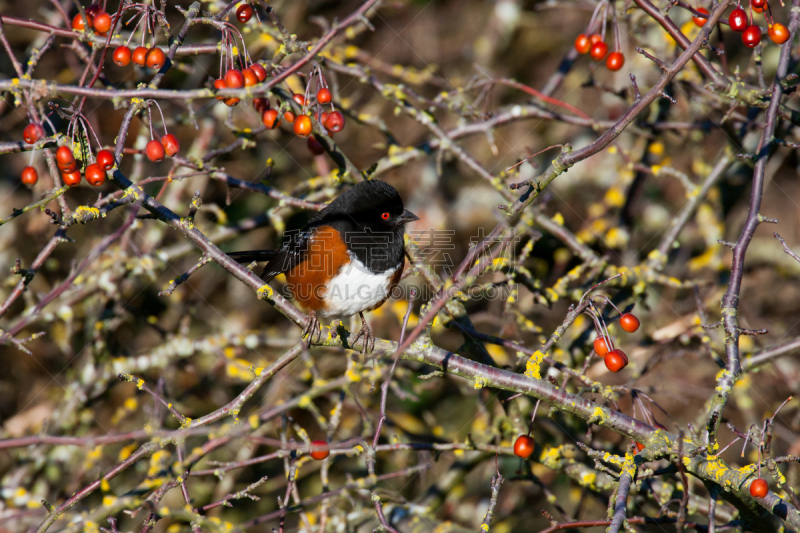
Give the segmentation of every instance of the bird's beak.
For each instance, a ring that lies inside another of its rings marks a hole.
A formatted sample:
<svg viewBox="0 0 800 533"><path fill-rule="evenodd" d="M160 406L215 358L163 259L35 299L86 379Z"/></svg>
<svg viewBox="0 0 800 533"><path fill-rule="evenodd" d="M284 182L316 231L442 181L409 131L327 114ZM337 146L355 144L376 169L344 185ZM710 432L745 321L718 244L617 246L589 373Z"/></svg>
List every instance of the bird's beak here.
<svg viewBox="0 0 800 533"><path fill-rule="evenodd" d="M404 211L396 220L398 225L402 225L414 221L419 220L419 217L414 214L408 210L404 210Z"/></svg>

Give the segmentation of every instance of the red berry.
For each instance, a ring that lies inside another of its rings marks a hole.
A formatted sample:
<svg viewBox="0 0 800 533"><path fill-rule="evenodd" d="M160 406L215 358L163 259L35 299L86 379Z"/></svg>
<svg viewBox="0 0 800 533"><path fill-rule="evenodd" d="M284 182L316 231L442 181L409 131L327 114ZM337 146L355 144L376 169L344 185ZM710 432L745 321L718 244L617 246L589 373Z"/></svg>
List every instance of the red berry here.
<svg viewBox="0 0 800 533"><path fill-rule="evenodd" d="M76 167L76 163L72 151L66 146L60 146L57 150L56 154L56 158L57 164L59 169L63 171L73 171Z"/></svg>
<svg viewBox="0 0 800 533"><path fill-rule="evenodd" d="M525 459L529 458L532 454L534 450L534 445L535 443L534 438L528 435L521 435L515 440L514 447L514 454L521 458Z"/></svg>
<svg viewBox="0 0 800 533"><path fill-rule="evenodd" d="M322 112L322 113L318 115L318 123L324 126L326 124L328 116L329 116L329 112L325 111Z"/></svg>
<svg viewBox="0 0 800 533"><path fill-rule="evenodd" d="M92 16L93 17L101 13L102 11L102 7L98 4L93 4L85 8L85 11L88 16Z"/></svg>
<svg viewBox="0 0 800 533"><path fill-rule="evenodd" d="M78 31L82 31L85 29L84 22L83 18L79 12L73 19L71 25L72 29ZM86 18L89 25L91 26L93 21L92 16L86 13Z"/></svg>
<svg viewBox="0 0 800 533"><path fill-rule="evenodd" d="M768 0L751 0L751 6L754 8L758 8L762 9L766 7L767 1Z"/></svg>
<svg viewBox="0 0 800 533"><path fill-rule="evenodd" d="M751 483L750 488L750 493L752 497L758 498L762 498L766 496L769 489L768 484L765 480L761 478L757 478Z"/></svg>
<svg viewBox="0 0 800 533"><path fill-rule="evenodd" d="M759 44L761 40L761 31L759 27L755 25L749 25L742 34L742 41L746 47L753 48Z"/></svg>
<svg viewBox="0 0 800 533"><path fill-rule="evenodd" d="M334 111L329 113L326 119L325 124L325 128L335 133L341 131L344 127L344 118L341 112L337 111Z"/></svg>
<svg viewBox="0 0 800 533"><path fill-rule="evenodd" d="M316 440L311 442L310 447L310 455L313 459L318 460L322 460L328 457L330 453L330 449L328 443L322 440Z"/></svg>
<svg viewBox="0 0 800 533"><path fill-rule="evenodd" d="M775 43L779 45L783 44L789 39L790 35L788 29L783 24L779 23L775 23L768 27L768 34L771 40Z"/></svg>
<svg viewBox="0 0 800 533"><path fill-rule="evenodd" d="M244 23L249 21L253 15L254 11L253 7L248 4L242 4L237 8L236 13L236 17L239 22Z"/></svg>
<svg viewBox="0 0 800 533"><path fill-rule="evenodd" d="M114 50L113 56L113 60L115 64L121 67L127 66L131 61L132 52L131 52L130 48L124 45L121 45Z"/></svg>
<svg viewBox="0 0 800 533"><path fill-rule="evenodd" d="M639 328L640 324L639 320L636 316L631 313L626 313L620 316L620 325L623 330L629 333L635 332Z"/></svg>
<svg viewBox="0 0 800 533"><path fill-rule="evenodd" d="M600 41L595 43L591 46L590 52L590 56L596 61L601 61L606 55L608 51L608 46L604 41Z"/></svg>
<svg viewBox="0 0 800 533"><path fill-rule="evenodd" d="M746 12L740 8L735 8L731 13L729 17L729 24L732 30L739 32L744 31L748 25L748 20Z"/></svg>
<svg viewBox="0 0 800 533"><path fill-rule="evenodd" d="M332 95L329 89L325 88L320 88L316 95L317 102L324 105L330 103L332 99Z"/></svg>
<svg viewBox="0 0 800 533"><path fill-rule="evenodd" d="M637 452L637 453L642 451L645 447L645 445L639 442L636 442L635 440L635 445Z"/></svg>
<svg viewBox="0 0 800 533"><path fill-rule="evenodd" d="M598 356L603 357L607 354L609 350L610 342L604 336L600 336L594 339L593 346L594 350Z"/></svg>
<svg viewBox="0 0 800 533"><path fill-rule="evenodd" d="M266 98L254 98L252 103L254 108L257 112L262 113L270 108L270 101Z"/></svg>
<svg viewBox="0 0 800 533"><path fill-rule="evenodd" d="M227 88L227 84L224 79L216 79L213 84L215 89L223 89ZM222 101L226 99L226 97L222 96L216 96L216 100Z"/></svg>
<svg viewBox="0 0 800 533"><path fill-rule="evenodd" d="M616 349L609 352L605 355L604 360L606 366L610 371L615 373L621 371L628 364L628 360L626 355L620 349Z"/></svg>
<svg viewBox="0 0 800 533"><path fill-rule="evenodd" d="M693 20L696 25L700 27L704 26L708 19L703 17L695 16L693 16ZM701 13L707 15L709 14L709 12L706 8L700 7L699 7L695 10L699 13Z"/></svg>
<svg viewBox="0 0 800 533"><path fill-rule="evenodd" d="M158 140L151 140L146 144L145 152L148 158L149 159L154 162L158 162L162 161L165 156L165 152L164 147Z"/></svg>
<svg viewBox="0 0 800 533"><path fill-rule="evenodd" d="M259 83L258 78L252 68L246 68L242 70L242 74L244 79L244 86L251 86Z"/></svg>
<svg viewBox="0 0 800 533"><path fill-rule="evenodd" d="M283 116L284 120L285 120L290 123L294 123L295 119L295 114L291 111L286 111Z"/></svg>
<svg viewBox="0 0 800 533"><path fill-rule="evenodd" d="M312 131L312 122L310 116L304 114L297 117L294 123L294 130L295 134L302 137L306 137L310 135Z"/></svg>
<svg viewBox="0 0 800 533"><path fill-rule="evenodd" d="M76 186L80 183L81 179L81 173L77 169L70 171L63 171L61 175L65 185L72 187Z"/></svg>
<svg viewBox="0 0 800 533"><path fill-rule="evenodd" d="M255 63L250 66L250 67L256 75L259 82L264 81L267 77L267 71L261 64Z"/></svg>
<svg viewBox="0 0 800 533"><path fill-rule="evenodd" d="M146 59L149 49L143 46L139 46L134 49L132 53L132 60L134 64L142 67L146 65Z"/></svg>
<svg viewBox="0 0 800 533"><path fill-rule="evenodd" d="M753 6L752 8L753 12L758 13L762 13L765 11L766 7L765 5L763 6Z"/></svg>
<svg viewBox="0 0 800 533"><path fill-rule="evenodd" d="M152 47L148 52L146 56L146 64L148 68L155 70L160 70L164 65L166 60L166 56L162 49L156 47Z"/></svg>
<svg viewBox="0 0 800 533"><path fill-rule="evenodd" d="M616 51L609 54L606 60L606 65L609 70L613 71L617 71L621 69L624 64L625 60L624 55L620 52Z"/></svg>
<svg viewBox="0 0 800 533"><path fill-rule="evenodd" d="M314 135L309 136L307 141L307 145L311 153L316 156L321 155L325 152L323 145L318 141Z"/></svg>
<svg viewBox="0 0 800 533"><path fill-rule="evenodd" d="M241 88L244 84L244 77L241 71L234 69L229 69L226 73L224 78L226 83L229 88Z"/></svg>
<svg viewBox="0 0 800 533"><path fill-rule="evenodd" d="M31 166L26 166L23 170L21 174L21 180L23 184L30 186L34 185L38 180L38 173L35 168Z"/></svg>
<svg viewBox="0 0 800 533"><path fill-rule="evenodd" d="M43 137L45 134L44 128L39 124L34 123L30 123L24 128L23 133L23 137L24 141L28 144L33 144Z"/></svg>
<svg viewBox="0 0 800 533"><path fill-rule="evenodd" d="M103 149L98 152L96 157L96 161L100 168L104 170L110 170L115 164L115 157L112 151Z"/></svg>
<svg viewBox="0 0 800 533"><path fill-rule="evenodd" d="M87 166L85 172L85 176L88 183L93 186L97 186L101 185L105 182L106 176L106 171L101 168L97 163L92 163Z"/></svg>
<svg viewBox="0 0 800 533"><path fill-rule="evenodd" d="M232 107L236 105L240 102L240 99L235 97L230 97L232 98L226 98L224 102L227 106Z"/></svg>
<svg viewBox="0 0 800 533"><path fill-rule="evenodd" d="M292 99L300 106L304 106L305 102L305 98L303 94L297 93L296 93L292 95Z"/></svg>
<svg viewBox="0 0 800 533"><path fill-rule="evenodd" d="M177 139L174 134L167 134L161 137L161 144L163 145L165 152L168 157L172 157L180 152L180 145Z"/></svg>
<svg viewBox="0 0 800 533"><path fill-rule="evenodd" d="M574 44L575 48L580 54L584 54L588 53L591 47L591 42L589 37L584 34L580 34L575 40Z"/></svg>
<svg viewBox="0 0 800 533"><path fill-rule="evenodd" d="M602 35L600 34L596 34L596 33L589 36L589 40L590 46L603 41Z"/></svg>
<svg viewBox="0 0 800 533"><path fill-rule="evenodd" d="M112 21L111 17L108 13L102 12L95 16L92 21L92 25L94 29L97 33L106 33L111 29Z"/></svg>
<svg viewBox="0 0 800 533"><path fill-rule="evenodd" d="M264 111L262 115L262 122L267 128L272 129L276 128L280 125L280 121L278 117L278 111L273 109L269 109Z"/></svg>

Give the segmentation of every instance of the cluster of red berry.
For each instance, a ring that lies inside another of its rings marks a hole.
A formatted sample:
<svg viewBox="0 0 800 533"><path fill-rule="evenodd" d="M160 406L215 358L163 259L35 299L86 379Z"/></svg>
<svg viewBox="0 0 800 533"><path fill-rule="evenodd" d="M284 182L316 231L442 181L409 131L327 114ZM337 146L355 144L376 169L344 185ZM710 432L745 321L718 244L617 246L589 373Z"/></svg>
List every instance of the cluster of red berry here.
<svg viewBox="0 0 800 533"><path fill-rule="evenodd" d="M628 357L622 350L614 348L611 338L603 326L598 329L599 336L594 340L593 345L594 349L598 356L603 357L606 367L612 372L620 372L628 363ZM620 315L620 327L625 331L631 333L636 331L640 325L639 319L631 313L625 313Z"/></svg>
<svg viewBox="0 0 800 533"><path fill-rule="evenodd" d="M585 32L579 35L574 42L575 50L581 54L588 54L594 61L599 62L604 59L607 68L612 71L617 71L621 69L626 61L624 55L621 51L620 31L616 20L616 16L612 2L605 0L601 0L596 6ZM611 24L614 41L614 51L609 54L609 46L605 41L607 22L610 13Z"/></svg>
<svg viewBox="0 0 800 533"><path fill-rule="evenodd" d="M100 36L104 36L111 29L113 21L112 16L102 10L102 7L98 4L89 5L85 10L86 20L91 28ZM76 31L85 31L84 19L79 12L73 17L71 25L72 29Z"/></svg>
<svg viewBox="0 0 800 533"><path fill-rule="evenodd" d="M153 139L146 144L145 153L149 160L153 162L159 162L163 160L165 156L172 157L179 153L180 149L180 145L174 134L166 133L160 140Z"/></svg>
<svg viewBox="0 0 800 533"><path fill-rule="evenodd" d="M241 70L235 68L231 68L225 73L224 77L215 80L213 84L215 89L236 88L253 86L267 79L267 72L265 68L258 63L253 63L252 65ZM230 107L237 105L241 99L233 97L229 98L217 96L216 99L223 102Z"/></svg>
<svg viewBox="0 0 800 533"><path fill-rule="evenodd" d="M286 110L283 114L283 119L288 123L293 124L294 133L299 136L308 139L308 149L315 155L320 155L325 152L323 146L311 135L313 128L313 118L330 136L343 130L345 123L344 117L342 113L333 109L329 111L324 111L322 106L332 103L332 93L327 87L321 87L313 98L297 93L292 95L292 99L299 105L303 107L304 112L297 117L292 110ZM258 98L253 101L254 108L262 114L262 123L269 129L276 129L281 123L279 110L270 108L270 101L265 98ZM307 106L317 105L316 113L305 113Z"/></svg>
<svg viewBox="0 0 800 533"><path fill-rule="evenodd" d="M45 131L42 125L37 123L31 122L23 129L23 140L28 144L33 144L45 136ZM21 176L21 180L23 184L30 186L34 185L38 180L38 173L34 166L28 166L23 169Z"/></svg>
<svg viewBox="0 0 800 533"><path fill-rule="evenodd" d="M115 64L121 67L125 67L132 62L141 67L147 67L154 70L158 70L162 68L166 61L166 56L163 50L157 47L148 48L144 46L136 47L133 51L126 45L121 45L115 49L112 57Z"/></svg>
<svg viewBox="0 0 800 533"><path fill-rule="evenodd" d="M733 10L729 16L728 22L732 30L742 33L742 40L746 47L754 48L761 42L762 34L761 30L758 25L753 24L753 12L758 13L763 13L768 22L768 34L770 39L776 44L781 45L789 39L790 35L788 28L783 24L774 22L769 5L768 0L750 0L750 8L751 12L749 21L745 10L738 6ZM705 19L694 17L695 23L701 26L705 23ZM701 8L697 10L708 14L707 10ZM702 20L702 24L697 21Z"/></svg>
<svg viewBox="0 0 800 533"><path fill-rule="evenodd" d="M71 187L78 185L82 177L81 173L77 168L77 163L72 151L69 147L62 145L56 150L56 159L57 165L61 172L61 177L65 184ZM114 155L111 151L103 149L98 152L96 158L96 162L86 166L85 171L85 176L88 183L93 186L98 186L104 184L106 177L106 171L110 170L115 164L115 160Z"/></svg>
<svg viewBox="0 0 800 533"><path fill-rule="evenodd" d="M576 39L574 44L577 51L582 54L588 53L592 59L598 62L606 58L606 67L612 71L618 71L623 67L625 60L624 54L617 50L608 54L608 45L604 42L603 37L599 34L595 33L588 36L585 34L580 34Z"/></svg>

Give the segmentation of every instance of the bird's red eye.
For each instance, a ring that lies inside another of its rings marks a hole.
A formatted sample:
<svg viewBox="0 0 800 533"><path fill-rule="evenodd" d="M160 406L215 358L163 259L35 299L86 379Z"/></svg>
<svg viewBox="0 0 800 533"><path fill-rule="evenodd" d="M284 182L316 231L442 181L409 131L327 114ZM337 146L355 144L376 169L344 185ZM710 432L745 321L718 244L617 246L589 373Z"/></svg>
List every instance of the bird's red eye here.
<svg viewBox="0 0 800 533"><path fill-rule="evenodd" d="M388 220L390 217L390 213L388 212L384 212L383 214L382 212L381 218L384 220Z"/></svg>

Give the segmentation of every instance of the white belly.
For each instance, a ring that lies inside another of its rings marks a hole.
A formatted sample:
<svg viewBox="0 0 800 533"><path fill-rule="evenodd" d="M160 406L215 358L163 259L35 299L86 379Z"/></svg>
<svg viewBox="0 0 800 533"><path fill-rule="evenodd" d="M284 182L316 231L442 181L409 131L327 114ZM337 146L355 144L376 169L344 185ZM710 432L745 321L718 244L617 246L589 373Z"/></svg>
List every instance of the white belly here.
<svg viewBox="0 0 800 533"><path fill-rule="evenodd" d="M337 319L345 318L374 307L388 298L391 280L399 266L381 273L373 273L351 253L351 262L338 273L328 284L324 299L326 305L319 315L325 317Z"/></svg>

